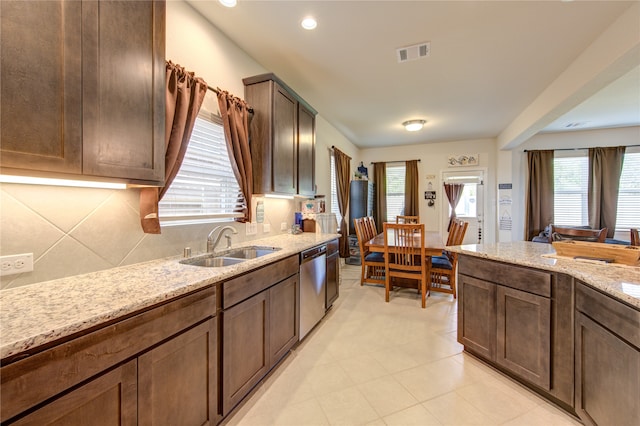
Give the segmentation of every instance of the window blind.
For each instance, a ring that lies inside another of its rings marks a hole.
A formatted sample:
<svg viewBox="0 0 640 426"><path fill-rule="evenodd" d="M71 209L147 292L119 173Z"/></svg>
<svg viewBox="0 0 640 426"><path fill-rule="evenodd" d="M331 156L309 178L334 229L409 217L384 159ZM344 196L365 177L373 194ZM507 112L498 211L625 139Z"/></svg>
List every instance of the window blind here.
<svg viewBox="0 0 640 426"><path fill-rule="evenodd" d="M405 171L406 167L404 163L400 165L395 165L387 164L386 170L387 188L386 203L387 201L387 221L395 223L396 215L404 215L404 203L405 199L404 195L405 187Z"/></svg>
<svg viewBox="0 0 640 426"><path fill-rule="evenodd" d="M558 225L575 226L588 226L588 157L586 155L567 157L554 157L554 223Z"/></svg>
<svg viewBox="0 0 640 426"><path fill-rule="evenodd" d="M640 170L640 152L630 152L626 151L624 158L623 167L620 182L618 201L616 224L616 231L623 231L628 232L630 228L640 228L640 176L637 171Z"/></svg>
<svg viewBox="0 0 640 426"><path fill-rule="evenodd" d="M330 164L331 194L331 198L330 211L335 214L339 228L343 216L340 213L338 201L337 189L336 176L335 157L332 152L330 159Z"/></svg>
<svg viewBox="0 0 640 426"><path fill-rule="evenodd" d="M160 219L187 222L213 221L217 218L221 219L241 216L237 211L245 205L244 198L241 194L239 187L231 166L224 137L224 131L220 119L215 116L207 117L202 115L197 118L183 162L177 175L159 204Z"/></svg>

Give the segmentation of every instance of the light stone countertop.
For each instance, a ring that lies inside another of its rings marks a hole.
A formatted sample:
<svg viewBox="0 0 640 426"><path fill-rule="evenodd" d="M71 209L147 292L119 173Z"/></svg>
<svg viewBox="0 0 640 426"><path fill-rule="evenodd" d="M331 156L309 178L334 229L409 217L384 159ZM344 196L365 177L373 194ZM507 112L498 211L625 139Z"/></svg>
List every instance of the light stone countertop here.
<svg viewBox="0 0 640 426"><path fill-rule="evenodd" d="M296 235L286 234L245 242L231 247L262 246L280 247L280 251L225 267L211 268L180 264L181 257L172 257L34 284L0 291L0 360L8 357L149 307L225 280L240 274L290 256L312 247L339 238L338 234L303 233Z"/></svg>
<svg viewBox="0 0 640 426"><path fill-rule="evenodd" d="M623 265L597 264L576 261L571 259L551 257L557 253L551 244L522 241L516 242L506 242L491 244L477 244L448 247L452 251L464 254L498 261L556 272L568 274L613 297L630 305L640 309L640 267L635 267Z"/></svg>

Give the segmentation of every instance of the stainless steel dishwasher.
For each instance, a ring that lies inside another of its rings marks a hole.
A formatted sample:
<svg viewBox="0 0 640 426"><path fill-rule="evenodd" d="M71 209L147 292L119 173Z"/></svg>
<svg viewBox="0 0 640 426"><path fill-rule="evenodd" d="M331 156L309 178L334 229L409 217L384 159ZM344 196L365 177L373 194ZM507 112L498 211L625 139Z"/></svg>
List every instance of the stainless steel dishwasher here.
<svg viewBox="0 0 640 426"><path fill-rule="evenodd" d="M325 315L326 287L326 246L322 245L302 252L300 256L300 297L299 301L300 317L300 326L299 333L301 341Z"/></svg>

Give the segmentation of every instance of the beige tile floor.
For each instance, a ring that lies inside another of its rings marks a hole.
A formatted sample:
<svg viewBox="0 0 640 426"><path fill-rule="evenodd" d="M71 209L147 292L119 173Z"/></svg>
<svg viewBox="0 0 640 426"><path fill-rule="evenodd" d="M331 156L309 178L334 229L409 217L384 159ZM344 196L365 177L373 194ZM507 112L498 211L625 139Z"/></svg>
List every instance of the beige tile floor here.
<svg viewBox="0 0 640 426"><path fill-rule="evenodd" d="M392 293L390 303L384 303L384 288L359 285L359 266L342 266L342 280L339 299L323 320L289 356L241 409L229 421L230 425L531 425L580 425L577 421L530 391L462 352L462 346L456 342L456 303L450 295L434 294L428 300L426 309L420 309L419 296L415 290L401 289Z"/></svg>

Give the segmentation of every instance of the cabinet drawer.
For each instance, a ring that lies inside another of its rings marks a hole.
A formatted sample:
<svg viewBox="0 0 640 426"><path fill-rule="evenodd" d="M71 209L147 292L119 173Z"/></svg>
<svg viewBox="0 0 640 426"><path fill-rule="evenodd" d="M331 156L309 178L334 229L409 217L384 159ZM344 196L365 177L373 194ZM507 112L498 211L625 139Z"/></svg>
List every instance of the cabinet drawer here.
<svg viewBox="0 0 640 426"><path fill-rule="evenodd" d="M640 325L640 312L629 306L597 291L578 281L576 287L576 309L607 328L613 331L621 337L626 340L637 348L640 348L640 335L638 332Z"/></svg>
<svg viewBox="0 0 640 426"><path fill-rule="evenodd" d="M215 289L211 287L149 310L127 319L105 327L4 366L0 370L2 393L2 422L94 376L107 369L136 355L187 328L215 314Z"/></svg>
<svg viewBox="0 0 640 426"><path fill-rule="evenodd" d="M480 259L470 256L462 255L459 259L459 271L460 273L513 288L545 297L551 297L551 273L511 265L485 259Z"/></svg>
<svg viewBox="0 0 640 426"><path fill-rule="evenodd" d="M222 286L222 308L226 309L252 296L292 275L297 273L299 268L299 257L295 255L253 271L234 279L225 282Z"/></svg>

